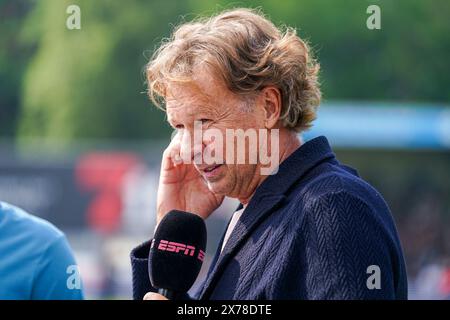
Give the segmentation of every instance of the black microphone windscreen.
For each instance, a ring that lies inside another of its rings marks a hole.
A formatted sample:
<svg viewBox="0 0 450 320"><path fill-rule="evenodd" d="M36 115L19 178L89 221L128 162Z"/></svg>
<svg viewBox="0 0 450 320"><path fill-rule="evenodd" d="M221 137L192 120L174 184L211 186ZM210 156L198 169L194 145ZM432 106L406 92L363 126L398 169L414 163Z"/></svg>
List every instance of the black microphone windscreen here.
<svg viewBox="0 0 450 320"><path fill-rule="evenodd" d="M177 292L187 292L191 287L195 281L200 271L204 257L206 248L206 228L204 220L200 217L191 213L175 210L171 210L160 222L153 238L150 251L149 268L149 275L152 286L157 289L168 289Z"/></svg>

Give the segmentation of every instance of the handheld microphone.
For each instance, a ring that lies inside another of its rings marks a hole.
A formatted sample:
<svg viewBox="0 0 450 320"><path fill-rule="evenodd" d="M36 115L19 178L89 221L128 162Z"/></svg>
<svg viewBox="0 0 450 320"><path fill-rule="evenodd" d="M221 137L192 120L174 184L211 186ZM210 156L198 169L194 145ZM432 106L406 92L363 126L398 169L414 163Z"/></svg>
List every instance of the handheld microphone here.
<svg viewBox="0 0 450 320"><path fill-rule="evenodd" d="M182 298L192 286L196 279L200 271L205 254L207 237L206 236L206 228L204 220L200 217L191 213L176 210L172 210L163 218L158 226L151 244L149 256L149 276L152 286L158 290L158 292L169 299L174 300Z"/></svg>

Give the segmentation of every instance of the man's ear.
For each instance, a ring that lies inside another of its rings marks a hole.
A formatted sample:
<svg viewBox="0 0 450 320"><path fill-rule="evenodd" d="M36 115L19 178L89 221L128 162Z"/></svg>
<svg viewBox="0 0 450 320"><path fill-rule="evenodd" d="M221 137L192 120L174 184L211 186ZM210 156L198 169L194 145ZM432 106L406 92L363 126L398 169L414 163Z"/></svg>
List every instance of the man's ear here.
<svg viewBox="0 0 450 320"><path fill-rule="evenodd" d="M281 94L280 90L274 86L267 86L261 90L261 94L260 96L262 100L265 116L265 126L267 129L271 129L275 127L279 120L281 112L282 105L282 101Z"/></svg>

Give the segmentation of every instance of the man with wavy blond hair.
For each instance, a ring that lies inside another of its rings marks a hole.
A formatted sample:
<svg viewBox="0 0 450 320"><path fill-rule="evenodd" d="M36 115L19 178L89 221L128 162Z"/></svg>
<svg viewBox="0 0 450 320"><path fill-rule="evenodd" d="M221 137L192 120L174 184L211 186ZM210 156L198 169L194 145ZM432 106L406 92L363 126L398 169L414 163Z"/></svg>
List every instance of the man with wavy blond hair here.
<svg viewBox="0 0 450 320"><path fill-rule="evenodd" d="M158 223L167 212L175 209L194 213L206 219L227 197L238 199L240 203L225 231L201 290L193 299L404 299L407 295L406 275L402 252L395 226L388 207L380 194L357 175L356 171L338 162L325 137L319 137L304 143L298 135L311 126L321 97L318 81L319 64L312 58L308 45L291 28L279 29L258 10L235 9L179 26L154 54L146 69L150 99L166 111L168 121L176 133L163 155L156 212ZM132 250L134 299L165 299L151 287L147 273L149 241Z"/></svg>

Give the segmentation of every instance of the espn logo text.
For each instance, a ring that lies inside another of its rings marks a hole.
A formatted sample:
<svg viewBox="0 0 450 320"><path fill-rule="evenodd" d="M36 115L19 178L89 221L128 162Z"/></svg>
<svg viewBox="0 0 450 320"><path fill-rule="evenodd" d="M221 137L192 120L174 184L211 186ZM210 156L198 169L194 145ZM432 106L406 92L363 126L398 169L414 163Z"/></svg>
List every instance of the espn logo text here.
<svg viewBox="0 0 450 320"><path fill-rule="evenodd" d="M172 252L181 254L189 256L194 256L196 249L194 246L189 245L181 243L165 240L160 240L157 248L158 250ZM199 251L197 255L197 259L201 261L205 260L204 259L205 252L204 251L199 249ZM152 247L153 248L155 244L155 240L152 240L151 248Z"/></svg>

